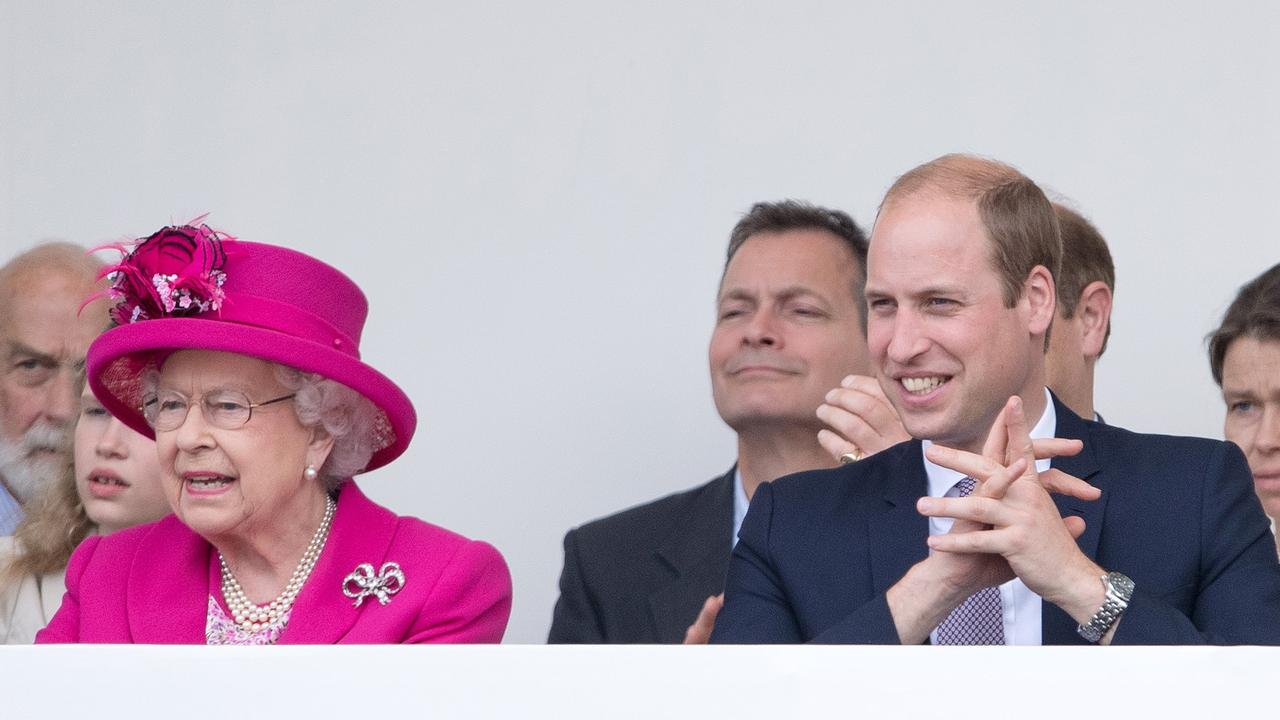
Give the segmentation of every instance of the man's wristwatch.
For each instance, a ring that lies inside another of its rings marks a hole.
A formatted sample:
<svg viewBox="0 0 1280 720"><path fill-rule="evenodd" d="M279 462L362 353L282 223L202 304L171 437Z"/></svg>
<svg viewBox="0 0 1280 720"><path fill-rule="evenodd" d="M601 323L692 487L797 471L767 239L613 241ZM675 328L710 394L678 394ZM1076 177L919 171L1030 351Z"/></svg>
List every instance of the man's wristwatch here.
<svg viewBox="0 0 1280 720"><path fill-rule="evenodd" d="M1133 594L1134 584L1130 578L1119 572L1110 572L1100 577L1105 590L1105 599L1101 607L1092 617L1088 623L1077 627L1078 634L1090 643L1097 643L1120 617L1127 608Z"/></svg>

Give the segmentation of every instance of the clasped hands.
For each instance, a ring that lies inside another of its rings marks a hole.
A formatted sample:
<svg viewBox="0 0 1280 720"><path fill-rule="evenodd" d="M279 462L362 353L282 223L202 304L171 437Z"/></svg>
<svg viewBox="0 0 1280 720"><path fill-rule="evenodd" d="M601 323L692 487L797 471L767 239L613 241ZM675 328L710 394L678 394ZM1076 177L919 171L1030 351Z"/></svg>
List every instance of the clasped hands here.
<svg viewBox="0 0 1280 720"><path fill-rule="evenodd" d="M925 516L954 518L950 533L928 537L930 556L913 567L888 593L889 606L903 643L920 643L963 600L984 587L996 586L1017 577L1043 600L1056 604L1081 623L1085 623L1103 602L1105 591L1099 579L1105 572L1080 551L1074 540L1084 532L1085 522L1079 517L1061 517L1050 493L1067 495L1087 501L1099 499L1101 492L1082 480L1053 469L1037 473L1035 460L1074 455L1084 447L1079 440L1052 438L1031 441L1020 397L1011 397L995 421L981 455L935 445L927 450L929 460L975 479L974 493L966 497L919 499L916 509Z"/></svg>

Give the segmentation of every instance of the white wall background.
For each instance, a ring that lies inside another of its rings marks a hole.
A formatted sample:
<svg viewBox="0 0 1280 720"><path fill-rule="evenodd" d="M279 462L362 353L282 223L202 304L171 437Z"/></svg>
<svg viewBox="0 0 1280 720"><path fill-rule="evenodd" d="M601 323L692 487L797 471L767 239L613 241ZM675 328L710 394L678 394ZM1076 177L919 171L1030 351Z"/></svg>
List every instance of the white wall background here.
<svg viewBox="0 0 1280 720"><path fill-rule="evenodd" d="M1110 421L1137 429L1220 437L1222 413L1201 343L1240 284L1280 259L1280 5L1267 2L784 2L117 2L0 0L0 262L45 237L92 243L132 236L211 210L211 224L248 239L292 245L342 268L364 287L372 304L364 356L407 388L423 420L406 457L362 483L382 503L497 544L512 567L517 597L507 641L540 643L548 629L565 529L611 511L704 481L729 466L734 444L710 403L705 354L723 246L736 217L756 200L795 197L845 208L866 225L895 175L946 151L974 151L1004 159L1078 203L1110 241L1119 273L1113 340L1100 370L1099 405Z"/></svg>

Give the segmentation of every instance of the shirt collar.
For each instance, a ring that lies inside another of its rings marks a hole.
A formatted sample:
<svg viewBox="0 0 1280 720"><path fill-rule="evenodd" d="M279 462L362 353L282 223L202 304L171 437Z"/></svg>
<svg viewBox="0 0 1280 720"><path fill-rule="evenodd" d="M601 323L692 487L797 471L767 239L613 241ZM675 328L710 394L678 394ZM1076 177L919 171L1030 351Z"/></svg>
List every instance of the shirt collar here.
<svg viewBox="0 0 1280 720"><path fill-rule="evenodd" d="M745 491L739 469L735 466L733 481L734 492L733 523L733 532L731 542L731 546L736 544L741 526L747 512L749 504Z"/></svg>
<svg viewBox="0 0 1280 720"><path fill-rule="evenodd" d="M933 444L931 440L922 440L922 456L928 480L928 495L932 497L944 497L950 489L964 477L962 473L936 465L923 455L924 451ZM1054 438L1056 431L1056 412L1053 400L1047 388L1045 388L1046 406L1038 421L1029 434L1032 439ZM1043 472L1051 466L1051 459L1036 461L1037 470Z"/></svg>

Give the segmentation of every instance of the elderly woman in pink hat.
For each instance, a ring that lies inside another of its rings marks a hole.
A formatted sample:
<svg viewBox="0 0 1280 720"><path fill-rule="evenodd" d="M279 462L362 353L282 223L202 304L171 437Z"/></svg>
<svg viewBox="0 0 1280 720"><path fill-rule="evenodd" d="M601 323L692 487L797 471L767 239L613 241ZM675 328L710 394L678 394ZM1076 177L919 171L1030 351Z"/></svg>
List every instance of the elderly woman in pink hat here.
<svg viewBox="0 0 1280 720"><path fill-rule="evenodd" d="M406 450L417 423L412 404L396 384L359 359L359 341L368 306L359 288L342 273L306 255L281 247L235 240L196 222L164 229L138 242L111 271L114 327L92 344L87 359L88 382L105 407L130 427L155 438L172 517L82 543L68 563L64 602L36 642L259 644L332 643L498 642L505 631L511 604L510 576L501 555L491 546L380 507L365 497L350 477L386 465Z"/></svg>

